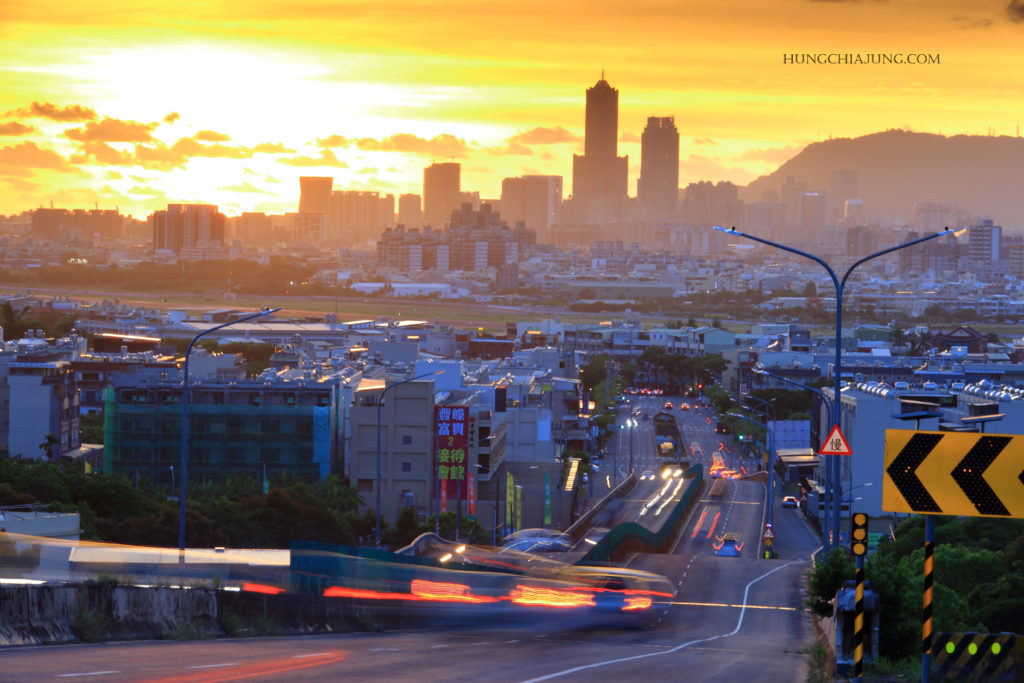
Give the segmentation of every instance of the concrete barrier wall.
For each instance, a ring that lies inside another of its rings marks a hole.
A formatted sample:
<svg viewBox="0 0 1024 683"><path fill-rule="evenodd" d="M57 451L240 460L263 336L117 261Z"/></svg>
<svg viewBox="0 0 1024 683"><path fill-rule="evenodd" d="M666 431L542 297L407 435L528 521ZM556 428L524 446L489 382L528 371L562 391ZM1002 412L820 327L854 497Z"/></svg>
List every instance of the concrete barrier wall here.
<svg viewBox="0 0 1024 683"><path fill-rule="evenodd" d="M0 646L134 639L183 639L206 638L228 635L255 635L321 633L357 630L362 625L351 605L344 601L326 600L314 595L270 595L199 588L141 587L95 583L55 585L0 586Z"/></svg>

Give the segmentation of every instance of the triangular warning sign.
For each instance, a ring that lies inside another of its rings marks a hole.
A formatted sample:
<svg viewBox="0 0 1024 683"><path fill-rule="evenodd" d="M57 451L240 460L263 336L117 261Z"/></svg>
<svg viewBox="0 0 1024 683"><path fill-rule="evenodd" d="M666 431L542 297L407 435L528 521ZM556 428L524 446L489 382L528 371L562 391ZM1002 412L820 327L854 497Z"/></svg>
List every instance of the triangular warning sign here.
<svg viewBox="0 0 1024 683"><path fill-rule="evenodd" d="M818 453L825 455L853 455L851 448L843 435L838 425L835 424Z"/></svg>
<svg viewBox="0 0 1024 683"><path fill-rule="evenodd" d="M766 525L762 538L766 540L774 539L774 534L772 528Z"/></svg>

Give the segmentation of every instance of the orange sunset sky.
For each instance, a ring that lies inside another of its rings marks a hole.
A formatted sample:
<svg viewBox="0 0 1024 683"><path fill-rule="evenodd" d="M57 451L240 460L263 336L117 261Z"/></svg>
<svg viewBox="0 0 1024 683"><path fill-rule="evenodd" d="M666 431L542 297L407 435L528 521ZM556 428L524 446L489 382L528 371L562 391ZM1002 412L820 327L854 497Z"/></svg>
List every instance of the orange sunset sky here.
<svg viewBox="0 0 1024 683"><path fill-rule="evenodd" d="M1024 0L820 2L789 0L737 3L683 0L637 0L565 2L270 0L253 2L100 0L91 2L0 0L0 214L14 214L52 203L61 208L115 208L140 219L171 202L214 202L226 213L296 211L299 175L331 175L337 188L421 193L422 168L432 161L460 161L463 189L498 198L502 177L532 173L561 174L570 190L572 152L582 152L584 93L602 74L620 91L620 153L630 156L630 195L634 194L640 159L639 137L648 116L674 116L681 135L680 183L721 179L743 184L774 169L812 141L898 128L946 134L1015 135L1024 112ZM784 65L784 53L938 53L939 65Z"/></svg>

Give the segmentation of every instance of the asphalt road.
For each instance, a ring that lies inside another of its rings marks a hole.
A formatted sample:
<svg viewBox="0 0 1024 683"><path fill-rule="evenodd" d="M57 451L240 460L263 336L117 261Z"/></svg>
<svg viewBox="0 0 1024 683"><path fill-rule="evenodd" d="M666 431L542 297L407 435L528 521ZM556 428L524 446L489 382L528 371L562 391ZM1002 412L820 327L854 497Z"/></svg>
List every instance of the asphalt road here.
<svg viewBox="0 0 1024 683"><path fill-rule="evenodd" d="M757 549L763 525L767 487L763 481L726 480L721 498L709 498L708 487L686 521L670 554L634 556L627 565L665 575L678 587L675 602L658 628L643 631L575 629L547 619L517 627L493 623L478 623L454 629L190 642L156 641L4 649L0 662L0 682L51 680L134 681L189 683L245 680L268 681L320 680L391 681L592 681L659 680L714 681L805 681L807 649L814 641L810 618L803 610L803 577L818 541L797 510L775 508L775 533L780 559L759 559ZM720 439L699 413L682 416L684 439L700 444L707 465ZM653 461L653 436L638 428L633 450L637 472ZM741 535L743 544L739 557L716 557L713 543L726 531Z"/></svg>

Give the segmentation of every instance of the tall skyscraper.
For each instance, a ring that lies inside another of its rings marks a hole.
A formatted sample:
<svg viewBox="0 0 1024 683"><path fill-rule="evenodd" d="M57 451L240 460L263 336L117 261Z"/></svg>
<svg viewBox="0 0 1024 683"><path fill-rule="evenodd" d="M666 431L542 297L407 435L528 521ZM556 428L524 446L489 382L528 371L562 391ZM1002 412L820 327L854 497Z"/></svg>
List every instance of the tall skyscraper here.
<svg viewBox="0 0 1024 683"><path fill-rule="evenodd" d="M600 204L598 212L602 214L621 214L627 194L628 170L628 157L617 157L618 91L610 86L603 76L592 88L586 90L585 139L585 152L583 156L573 155L573 199L587 204Z"/></svg>
<svg viewBox="0 0 1024 683"><path fill-rule="evenodd" d="M641 139L641 172L637 187L637 196L638 204L652 212L657 216L670 216L675 212L679 193L679 134L672 117L649 117Z"/></svg>
<svg viewBox="0 0 1024 683"><path fill-rule="evenodd" d="M452 212L460 207L460 176L461 168L459 163L446 162L448 163L434 163L424 169L423 177L424 221L427 225L442 227L449 218Z"/></svg>
<svg viewBox="0 0 1024 683"><path fill-rule="evenodd" d="M304 213L327 214L333 183L333 177L300 177L300 192L299 213Z"/></svg>

